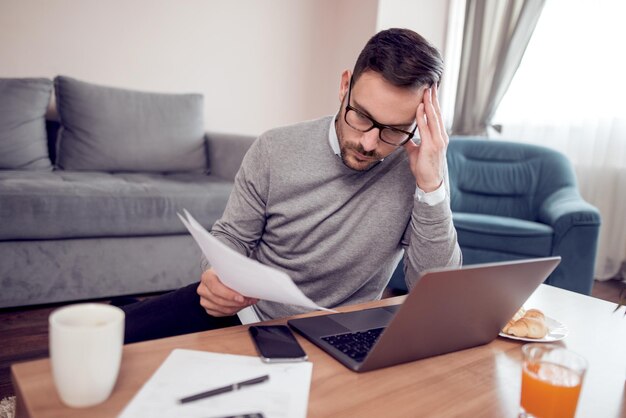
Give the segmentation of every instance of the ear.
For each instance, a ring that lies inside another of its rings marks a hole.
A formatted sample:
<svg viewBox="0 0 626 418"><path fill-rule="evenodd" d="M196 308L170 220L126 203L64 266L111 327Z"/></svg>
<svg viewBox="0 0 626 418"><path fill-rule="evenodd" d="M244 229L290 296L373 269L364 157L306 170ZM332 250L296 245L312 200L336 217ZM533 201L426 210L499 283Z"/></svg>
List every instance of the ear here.
<svg viewBox="0 0 626 418"><path fill-rule="evenodd" d="M352 75L351 71L346 69L342 72L341 79L339 94L340 103L343 103L344 98L346 95L348 91L350 83L351 75Z"/></svg>

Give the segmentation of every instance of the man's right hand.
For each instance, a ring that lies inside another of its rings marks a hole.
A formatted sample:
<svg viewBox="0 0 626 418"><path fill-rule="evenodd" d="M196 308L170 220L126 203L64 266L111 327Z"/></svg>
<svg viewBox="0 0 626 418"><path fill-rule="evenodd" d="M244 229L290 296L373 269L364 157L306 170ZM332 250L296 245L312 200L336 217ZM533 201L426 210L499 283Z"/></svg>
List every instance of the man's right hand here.
<svg viewBox="0 0 626 418"><path fill-rule="evenodd" d="M237 292L224 285L219 279L217 275L212 268L207 270L202 274L200 283L198 287L197 292L200 297L200 304L208 314L217 317L231 316L243 309L258 302L258 299L245 297Z"/></svg>

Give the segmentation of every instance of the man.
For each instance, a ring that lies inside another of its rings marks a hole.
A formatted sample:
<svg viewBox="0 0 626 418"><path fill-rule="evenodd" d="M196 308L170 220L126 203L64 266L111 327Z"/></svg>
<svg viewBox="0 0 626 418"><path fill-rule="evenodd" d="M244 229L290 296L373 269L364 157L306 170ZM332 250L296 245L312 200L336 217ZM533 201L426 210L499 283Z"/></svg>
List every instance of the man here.
<svg viewBox="0 0 626 418"><path fill-rule="evenodd" d="M407 284L411 286L422 270L461 264L461 255L451 217L445 153L448 141L438 102L437 88L443 69L440 53L418 34L407 29L389 29L371 38L359 56L353 72L342 72L339 96L341 105L337 115L269 131L258 138L245 156L223 216L212 228L211 233L233 249L262 263L287 272L303 292L319 305L333 307L379 299L403 252ZM300 307L249 298L225 286L204 259L201 282L157 298L124 307L127 314L126 343L239 324L236 314L248 306L253 306L253 312L261 320L283 317L303 312Z"/></svg>

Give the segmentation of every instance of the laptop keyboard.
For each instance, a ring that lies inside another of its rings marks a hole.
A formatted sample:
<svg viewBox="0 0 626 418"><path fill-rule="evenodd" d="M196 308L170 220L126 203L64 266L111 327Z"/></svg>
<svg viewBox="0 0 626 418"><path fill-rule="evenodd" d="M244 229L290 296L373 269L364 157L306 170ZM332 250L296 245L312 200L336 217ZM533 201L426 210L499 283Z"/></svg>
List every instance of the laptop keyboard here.
<svg viewBox="0 0 626 418"><path fill-rule="evenodd" d="M382 327L373 329L351 333L346 333L323 337L321 339L358 362L362 362L382 332L386 328Z"/></svg>

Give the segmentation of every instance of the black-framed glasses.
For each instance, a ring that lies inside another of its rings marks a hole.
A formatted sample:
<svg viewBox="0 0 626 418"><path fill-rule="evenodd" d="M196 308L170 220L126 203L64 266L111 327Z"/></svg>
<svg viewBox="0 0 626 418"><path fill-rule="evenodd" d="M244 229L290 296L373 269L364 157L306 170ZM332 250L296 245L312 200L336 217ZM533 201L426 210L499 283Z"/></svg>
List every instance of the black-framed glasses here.
<svg viewBox="0 0 626 418"><path fill-rule="evenodd" d="M395 146L401 146L413 138L418 125L415 123L412 131L407 131L397 128L379 123L369 116L350 105L351 91L353 80L351 77L349 88L347 101L344 116L345 122L352 128L360 132L367 132L375 128L379 128L379 139L388 144Z"/></svg>

